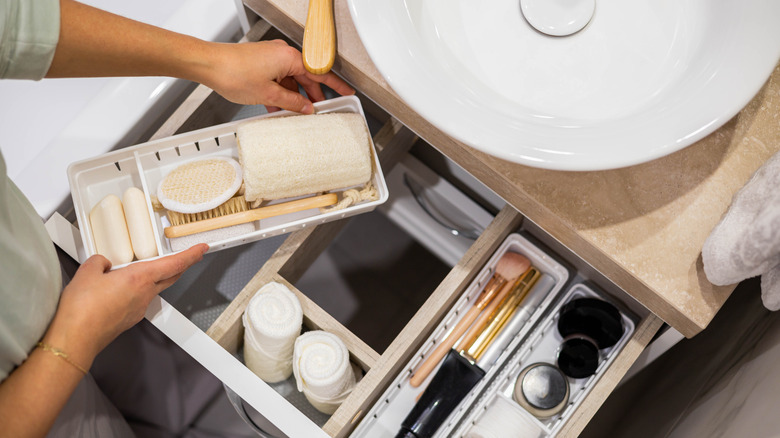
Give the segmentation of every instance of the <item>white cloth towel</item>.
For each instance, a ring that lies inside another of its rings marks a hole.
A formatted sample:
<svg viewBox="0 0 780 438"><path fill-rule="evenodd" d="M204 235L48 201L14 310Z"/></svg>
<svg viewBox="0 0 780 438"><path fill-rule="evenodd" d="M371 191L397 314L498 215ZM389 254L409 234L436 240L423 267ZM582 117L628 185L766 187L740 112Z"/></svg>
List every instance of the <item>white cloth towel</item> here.
<svg viewBox="0 0 780 438"><path fill-rule="evenodd" d="M244 341L244 357L246 366L263 380L270 383L280 382L287 379L292 374L292 363L295 340L301 333L303 314L299 300L285 285L275 282L271 282L260 288L250 301L243 315L243 323L245 328Z"/></svg>
<svg viewBox="0 0 780 438"><path fill-rule="evenodd" d="M343 341L335 335L324 331L315 330L302 334L295 342L293 362L293 370L299 391L303 392L309 402L319 411L328 414L333 414L338 407L351 392L356 383L356 377L349 360L349 352Z"/></svg>
<svg viewBox="0 0 780 438"><path fill-rule="evenodd" d="M776 154L760 167L742 189L734 196L730 208L706 240L702 250L702 255L704 270L709 281L716 285L727 285L736 283L745 279L761 275L762 300L766 308L773 311L780 309L780 152Z"/></svg>

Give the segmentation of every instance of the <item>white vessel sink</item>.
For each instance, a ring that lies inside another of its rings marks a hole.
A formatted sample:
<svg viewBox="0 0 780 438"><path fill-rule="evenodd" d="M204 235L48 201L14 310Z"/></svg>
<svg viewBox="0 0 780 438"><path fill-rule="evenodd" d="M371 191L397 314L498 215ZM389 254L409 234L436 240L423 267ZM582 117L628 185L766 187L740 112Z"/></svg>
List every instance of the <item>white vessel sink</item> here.
<svg viewBox="0 0 780 438"><path fill-rule="evenodd" d="M471 1L457 0L413 0L382 2L370 0L348 0L351 15L363 43L377 68L392 88L416 111L447 134L479 150L510 161L536 167L565 170L600 170L634 165L669 154L695 142L720 127L744 107L766 81L780 57L780 0L597 0L592 18L583 29L569 36L548 36L534 29L523 16L520 0ZM564 6L581 0L556 0Z"/></svg>

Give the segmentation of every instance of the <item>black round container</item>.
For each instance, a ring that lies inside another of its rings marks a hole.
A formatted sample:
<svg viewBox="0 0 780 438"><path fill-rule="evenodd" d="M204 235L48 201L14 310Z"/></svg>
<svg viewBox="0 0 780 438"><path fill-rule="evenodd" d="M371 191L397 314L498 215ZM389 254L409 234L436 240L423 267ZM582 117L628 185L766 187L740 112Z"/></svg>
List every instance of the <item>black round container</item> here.
<svg viewBox="0 0 780 438"><path fill-rule="evenodd" d="M603 300L595 298L578 298L567 303L561 308L558 321L558 331L564 339L572 335L583 335L595 341L599 349L607 348L616 344L622 335L623 329L621 314L615 306Z"/></svg>

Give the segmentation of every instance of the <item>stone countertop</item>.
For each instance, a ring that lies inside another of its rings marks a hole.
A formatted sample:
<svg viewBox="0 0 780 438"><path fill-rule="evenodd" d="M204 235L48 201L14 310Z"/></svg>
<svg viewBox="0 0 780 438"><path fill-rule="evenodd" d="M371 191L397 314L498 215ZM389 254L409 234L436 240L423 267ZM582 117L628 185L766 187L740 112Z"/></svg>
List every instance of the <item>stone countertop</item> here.
<svg viewBox="0 0 780 438"><path fill-rule="evenodd" d="M692 337L705 328L733 291L734 286L718 287L708 282L702 269L701 248L706 238L728 208L732 198L759 166L780 149L780 65L776 68L768 81L753 99L738 115L712 134L683 150L650 162L622 169L592 172L568 172L537 169L505 161L475 150L447 136L413 111L391 90L368 56L356 32L345 1L336 1L335 6L338 53L334 71L439 150L479 179L527 217L575 252L667 323L687 337ZM297 42L301 42L308 2L292 0L246 0L247 6Z"/></svg>

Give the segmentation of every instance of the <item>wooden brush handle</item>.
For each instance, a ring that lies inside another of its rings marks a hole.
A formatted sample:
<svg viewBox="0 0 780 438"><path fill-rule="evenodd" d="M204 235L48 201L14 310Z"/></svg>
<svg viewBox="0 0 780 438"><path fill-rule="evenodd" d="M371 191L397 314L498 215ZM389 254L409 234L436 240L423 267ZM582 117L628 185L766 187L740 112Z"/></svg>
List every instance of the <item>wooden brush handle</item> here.
<svg viewBox="0 0 780 438"><path fill-rule="evenodd" d="M245 223L267 218L314 208L323 207L335 204L338 200L338 196L334 193L330 193L267 206L232 214L179 225L166 227L164 231L166 237L171 238L181 237L193 234Z"/></svg>
<svg viewBox="0 0 780 438"><path fill-rule="evenodd" d="M313 74L324 74L331 70L335 60L336 44L336 35L332 0L310 0L303 38L302 49L303 62L306 69Z"/></svg>
<svg viewBox="0 0 780 438"><path fill-rule="evenodd" d="M456 348L457 351L466 350L470 347L490 321L491 317L497 308L513 288L513 282L507 282L493 299L487 306L477 320L464 337Z"/></svg>
<svg viewBox="0 0 780 438"><path fill-rule="evenodd" d="M482 309L473 305L459 321L447 337L439 343L435 350L426 359L415 372L410 379L410 385L418 388L457 341L474 321Z"/></svg>

